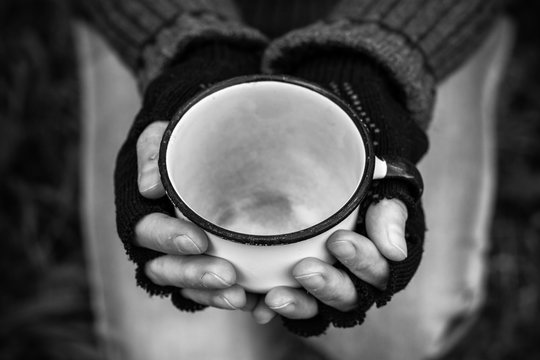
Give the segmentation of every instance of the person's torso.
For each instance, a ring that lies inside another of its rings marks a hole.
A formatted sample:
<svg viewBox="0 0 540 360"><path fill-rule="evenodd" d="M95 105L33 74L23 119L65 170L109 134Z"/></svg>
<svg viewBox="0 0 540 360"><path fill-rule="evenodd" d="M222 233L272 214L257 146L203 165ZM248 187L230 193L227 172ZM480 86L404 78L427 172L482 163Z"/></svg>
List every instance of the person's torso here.
<svg viewBox="0 0 540 360"><path fill-rule="evenodd" d="M340 0L235 0L242 14L244 21L249 25L256 28L272 39L294 29L305 26L320 19L325 17Z"/></svg>

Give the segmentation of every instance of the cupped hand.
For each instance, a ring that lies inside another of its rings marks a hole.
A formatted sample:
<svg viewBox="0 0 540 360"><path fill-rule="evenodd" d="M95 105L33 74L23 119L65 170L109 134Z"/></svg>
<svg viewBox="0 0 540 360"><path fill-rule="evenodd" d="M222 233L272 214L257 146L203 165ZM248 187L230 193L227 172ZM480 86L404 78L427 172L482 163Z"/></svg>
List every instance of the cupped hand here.
<svg viewBox="0 0 540 360"><path fill-rule="evenodd" d="M352 274L381 290L385 289L389 275L389 265L387 260L402 261L407 257L407 250L405 238L405 223L407 219L407 210L402 201L395 199L385 199L370 206L366 215L366 227L368 238L351 231L339 230L332 234L327 241L327 248ZM305 319L315 316L318 311L317 299L323 303L341 311L349 311L357 306L357 293L353 283L348 275L342 270L315 258L306 258L298 263L293 270L293 276L303 287L298 289L286 287L280 287L270 290L265 297L265 302L270 309L283 316L293 319Z"/></svg>
<svg viewBox="0 0 540 360"><path fill-rule="evenodd" d="M236 284L236 273L232 264L220 258L205 255L208 245L208 239L205 233L193 223L161 213L152 213L141 219L135 227L135 241L136 245L157 251L165 254L146 263L145 272L149 279L157 285L179 287L184 296L201 304L224 309L243 309L252 310L257 308L257 299L252 295L247 295L243 288ZM145 129L139 138L137 144L138 174L138 185L140 193L147 198L155 199L165 196L165 191L160 178L158 163L159 148L163 134L167 126L167 122L154 122Z"/></svg>
<svg viewBox="0 0 540 360"><path fill-rule="evenodd" d="M180 287L184 296L201 304L224 309L240 309L250 311L257 322L266 324L277 314L294 319L312 318L319 311L316 299L343 312L353 309L357 302L357 293L349 276L342 270L315 258L307 258L299 262L293 269L293 275L303 288L278 287L271 290L263 297L248 293L236 283L236 273L233 265L225 260L204 254L208 247L208 239L205 233L193 223L163 214L156 213L145 216L135 227L136 244L166 254L148 262L145 269L147 275L155 284ZM388 260L403 261L407 256L404 232L407 213L405 205L398 199L385 199L369 207L366 216L366 227L368 238L351 231L340 230L332 234L327 241L328 250L358 278L382 290L386 287L389 274ZM137 144L138 170L138 184L141 194L150 199L157 199L165 195L158 168L158 157L161 140L167 126L167 122L154 122L147 127L140 137Z"/></svg>

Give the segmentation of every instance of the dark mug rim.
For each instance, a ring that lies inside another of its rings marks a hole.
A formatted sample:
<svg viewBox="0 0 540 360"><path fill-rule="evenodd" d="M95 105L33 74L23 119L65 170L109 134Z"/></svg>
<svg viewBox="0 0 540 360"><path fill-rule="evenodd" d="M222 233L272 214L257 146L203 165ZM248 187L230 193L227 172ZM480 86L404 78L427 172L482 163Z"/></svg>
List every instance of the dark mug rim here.
<svg viewBox="0 0 540 360"><path fill-rule="evenodd" d="M365 197L372 180L375 164L375 158L373 146L367 126L348 104L329 91L315 84L291 76L279 75L248 75L233 78L217 83L203 90L176 111L166 129L160 145L158 164L161 179L167 195L177 209L190 221L204 230L223 239L242 244L268 246L290 244L309 239L321 234L337 225L354 211ZM201 100L211 94L228 87L254 82L263 82L265 81L282 82L300 86L316 92L326 97L340 107L350 117L363 140L366 158L364 170L358 186L347 202L336 212L326 219L308 228L293 232L273 235L255 235L232 231L217 225L200 216L187 205L176 192L168 175L166 164L166 157L169 141L176 126L187 111Z"/></svg>

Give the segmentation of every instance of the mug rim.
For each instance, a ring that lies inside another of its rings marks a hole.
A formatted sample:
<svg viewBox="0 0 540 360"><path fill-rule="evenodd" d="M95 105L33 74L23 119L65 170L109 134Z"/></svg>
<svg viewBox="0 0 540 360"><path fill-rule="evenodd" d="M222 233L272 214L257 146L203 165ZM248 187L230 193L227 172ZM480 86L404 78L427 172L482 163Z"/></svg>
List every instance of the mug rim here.
<svg viewBox="0 0 540 360"><path fill-rule="evenodd" d="M158 166L162 183L168 197L176 208L190 221L204 230L221 238L232 242L251 245L259 245L268 246L290 244L313 238L327 231L337 225L354 211L364 198L371 183L375 165L375 159L373 146L367 126L348 104L331 92L313 83L294 77L286 75L245 75L219 82L201 91L176 111L166 129L161 142L159 152ZM287 233L271 235L257 235L237 232L224 228L209 221L198 214L187 205L176 192L167 171L166 156L169 142L176 126L181 120L186 112L201 100L214 93L232 86L256 82L268 82L281 82L300 86L313 91L327 98L343 110L349 117L358 131L362 139L365 152L365 164L363 173L358 185L348 200L340 209L324 220L304 229Z"/></svg>

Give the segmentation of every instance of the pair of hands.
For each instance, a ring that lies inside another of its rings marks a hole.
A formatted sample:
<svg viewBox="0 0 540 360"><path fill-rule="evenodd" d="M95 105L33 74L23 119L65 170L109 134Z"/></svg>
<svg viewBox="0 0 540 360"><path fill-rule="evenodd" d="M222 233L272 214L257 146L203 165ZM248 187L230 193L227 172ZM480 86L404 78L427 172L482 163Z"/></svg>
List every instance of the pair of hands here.
<svg viewBox="0 0 540 360"><path fill-rule="evenodd" d="M209 244L204 232L192 223L160 213L148 214L138 222L135 229L135 245L166 254L147 262L144 274L157 285L180 287L183 296L203 305L224 309L250 311L256 322L263 324L273 319L276 314L292 319L309 319L318 313L318 301L344 312L354 309L357 305L357 294L354 284L344 271L314 258L307 258L299 262L292 271L302 288L276 287L263 296L247 292L237 284L234 266L226 260L204 254ZM341 230L332 234L327 241L327 246L331 254L355 276L381 290L385 289L389 275L389 265L387 260L402 261L407 257L407 245L405 240L406 206L398 199L385 199L369 207L365 221L368 238L354 232ZM153 122L143 131L137 142L138 188L143 197L156 200L166 195L160 180L158 165L159 147L167 122Z"/></svg>

